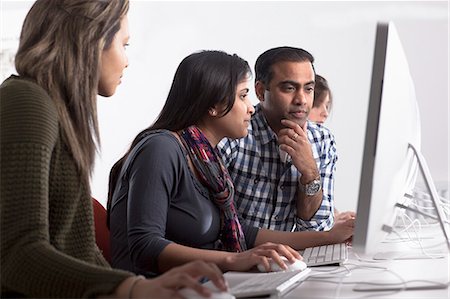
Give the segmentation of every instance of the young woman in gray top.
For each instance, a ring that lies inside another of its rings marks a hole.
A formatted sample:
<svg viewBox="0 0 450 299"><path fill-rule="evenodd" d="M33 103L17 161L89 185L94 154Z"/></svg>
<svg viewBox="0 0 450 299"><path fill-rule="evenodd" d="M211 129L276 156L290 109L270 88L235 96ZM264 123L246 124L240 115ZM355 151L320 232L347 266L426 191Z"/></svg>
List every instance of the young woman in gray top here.
<svg viewBox="0 0 450 299"><path fill-rule="evenodd" d="M1 160L0 175L1 298L145 298L179 298L178 288L182 286L192 287L204 294L209 292L197 282L198 277L208 276L222 289L226 289L222 274L217 266L203 262L197 262L178 268L156 279L145 279L127 271L112 269L102 255L95 242L92 205L89 182L89 177L93 169L98 133L96 109L97 94L108 97L113 95L128 64L125 48L129 38L127 14L129 4L128 0L37 0L28 13L23 24L15 65L19 76L11 76L0 85L0 146Z"/></svg>
<svg viewBox="0 0 450 299"><path fill-rule="evenodd" d="M198 258L217 264L221 270L245 271L262 262L269 271L269 258L273 259L286 268L279 255L284 255L291 261L301 256L288 245L302 247L302 237L307 237L307 232L303 234L270 231L240 225L234 206L234 186L216 151L216 145L223 137L238 138L246 136L249 122L254 109L248 98L249 84L251 73L247 62L236 55L230 55L220 51L202 51L188 56L182 61L177 70L166 102L156 122L136 136L128 153L114 165L111 172L108 205L111 234L112 262L114 266L147 275L162 273L173 267ZM341 227L340 237L351 236L351 228ZM287 245L274 244L269 242L282 243Z"/></svg>

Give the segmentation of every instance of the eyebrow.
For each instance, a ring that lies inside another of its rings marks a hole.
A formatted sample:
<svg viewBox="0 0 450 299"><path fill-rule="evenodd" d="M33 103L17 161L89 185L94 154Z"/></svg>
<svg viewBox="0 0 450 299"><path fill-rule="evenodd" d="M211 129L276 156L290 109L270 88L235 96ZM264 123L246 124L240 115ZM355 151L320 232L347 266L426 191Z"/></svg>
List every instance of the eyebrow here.
<svg viewBox="0 0 450 299"><path fill-rule="evenodd" d="M279 82L279 85L288 84L289 84L299 87L297 86L301 86L301 84L299 82L290 80L287 80ZM311 81L310 81L304 84L304 86L313 85L315 85L315 81L313 80Z"/></svg>
<svg viewBox="0 0 450 299"><path fill-rule="evenodd" d="M245 89L241 89L240 92L244 92L242 91L246 92L249 92L249 88L243 88Z"/></svg>

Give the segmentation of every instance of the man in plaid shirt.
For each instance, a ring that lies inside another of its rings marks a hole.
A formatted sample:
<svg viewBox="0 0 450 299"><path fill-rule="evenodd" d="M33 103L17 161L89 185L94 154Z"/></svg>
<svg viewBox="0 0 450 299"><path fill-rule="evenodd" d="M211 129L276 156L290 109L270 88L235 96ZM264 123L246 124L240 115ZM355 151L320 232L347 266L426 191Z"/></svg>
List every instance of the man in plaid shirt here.
<svg viewBox="0 0 450 299"><path fill-rule="evenodd" d="M337 156L334 137L329 130L321 125L306 121L313 103L315 79L314 60L313 56L301 48L281 47L268 50L258 57L255 67L255 90L260 103L256 105L247 137L237 140L225 139L220 142L218 148L235 184L235 203L242 221L257 227L286 231L297 230L328 230L333 226L334 194L334 175Z"/></svg>

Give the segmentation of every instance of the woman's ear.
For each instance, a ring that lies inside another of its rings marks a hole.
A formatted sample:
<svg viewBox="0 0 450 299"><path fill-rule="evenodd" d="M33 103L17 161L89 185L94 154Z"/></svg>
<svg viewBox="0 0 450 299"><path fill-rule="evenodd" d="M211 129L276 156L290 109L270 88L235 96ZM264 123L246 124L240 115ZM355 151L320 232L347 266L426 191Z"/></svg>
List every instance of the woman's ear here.
<svg viewBox="0 0 450 299"><path fill-rule="evenodd" d="M209 108L208 112L210 116L215 117L216 117L218 113L217 114L217 109L213 107Z"/></svg>

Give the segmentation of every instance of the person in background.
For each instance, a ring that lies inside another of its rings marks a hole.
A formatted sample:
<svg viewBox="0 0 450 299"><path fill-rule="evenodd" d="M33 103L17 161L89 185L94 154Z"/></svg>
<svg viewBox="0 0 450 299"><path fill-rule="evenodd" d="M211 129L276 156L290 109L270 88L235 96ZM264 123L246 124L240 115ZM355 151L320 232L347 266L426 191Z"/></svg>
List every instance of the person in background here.
<svg viewBox="0 0 450 299"><path fill-rule="evenodd" d="M320 75L316 74L315 78L314 97L313 106L310 111L308 119L316 124L323 125L327 119L331 110L333 102L333 97L328 83L326 79ZM339 212L335 204L334 209L334 218L344 218L349 217L354 218L356 217L356 213L352 211Z"/></svg>
<svg viewBox="0 0 450 299"><path fill-rule="evenodd" d="M331 110L333 102L332 94L327 81L325 78L317 74L316 73L315 78L314 96L313 105L310 111L308 118L309 120L319 124L323 125L327 119Z"/></svg>
<svg viewBox="0 0 450 299"><path fill-rule="evenodd" d="M205 261L215 263L223 271L246 271L261 263L269 270L269 259L275 260L283 269L286 265L279 256L285 256L291 262L302 257L294 249L308 248L311 243L326 243L341 242L352 236L353 222L348 221L337 224L330 232L288 232L272 231L240 223L234 204L235 187L217 152L216 144L225 137L241 138L247 135L247 128L254 110L248 97L251 72L248 63L240 57L220 51L200 51L187 56L177 68L166 102L155 123L137 135L127 153L111 169L108 204L111 238L111 253L113 266L149 276L156 275L200 257Z"/></svg>
<svg viewBox="0 0 450 299"><path fill-rule="evenodd" d="M228 138L221 141L218 146L222 157L236 187L235 200L239 215L247 225L284 231L299 230L325 231L331 229L334 223L333 211L334 207L334 174L338 158L336 150L334 137L328 129L307 120L313 103L315 83L314 58L310 53L300 48L288 47L278 47L267 50L258 57L255 66L255 91L259 100L250 124L249 133L246 137L239 139Z"/></svg>
<svg viewBox="0 0 450 299"><path fill-rule="evenodd" d="M211 293L197 281L203 277L209 277L222 291L227 288L222 274L216 265L198 261L173 270L156 279L149 280L126 271L112 269L103 257L95 242L92 201L89 182L95 159L96 145L99 141L96 106L97 94L108 97L113 95L128 64L125 51L129 38L127 14L129 6L128 0L37 0L26 16L21 33L19 48L14 61L18 75L12 75L0 85L1 137L1 291L1 298L47 298L51 297L66 298L98 297L123 298L178 298L177 288L185 286L193 288L205 296Z"/></svg>

